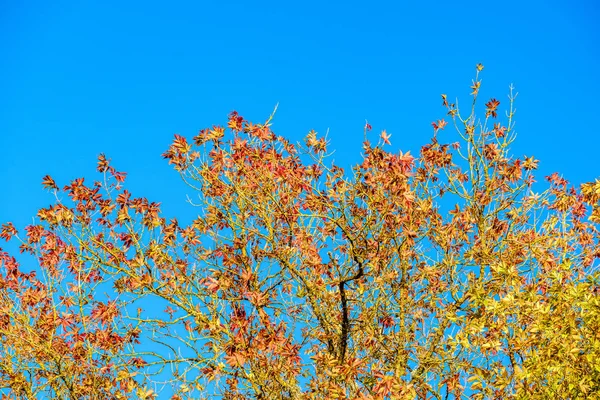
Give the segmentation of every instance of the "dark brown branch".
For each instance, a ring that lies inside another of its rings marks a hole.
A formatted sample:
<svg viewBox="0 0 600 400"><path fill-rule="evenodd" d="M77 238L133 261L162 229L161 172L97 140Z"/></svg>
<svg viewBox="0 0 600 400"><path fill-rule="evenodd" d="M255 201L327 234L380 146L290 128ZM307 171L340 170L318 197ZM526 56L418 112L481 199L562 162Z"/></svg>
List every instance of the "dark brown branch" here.
<svg viewBox="0 0 600 400"><path fill-rule="evenodd" d="M341 329L339 351L338 361L341 365L344 361L347 349L350 326L348 311L347 299L345 291L345 284L358 279L364 275L363 264L355 255L354 260L359 266L358 270L354 276L343 280L339 283L339 287L342 310L342 324Z"/></svg>

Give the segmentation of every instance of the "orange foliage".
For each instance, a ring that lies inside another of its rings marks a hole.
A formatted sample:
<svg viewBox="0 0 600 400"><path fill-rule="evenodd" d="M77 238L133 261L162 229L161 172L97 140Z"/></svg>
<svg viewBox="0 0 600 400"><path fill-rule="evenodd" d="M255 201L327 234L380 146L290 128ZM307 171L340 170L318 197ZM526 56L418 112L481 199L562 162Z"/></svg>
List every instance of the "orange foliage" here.
<svg viewBox="0 0 600 400"><path fill-rule="evenodd" d="M499 102L493 98L485 104L485 120L476 119L475 106L466 116L442 94L443 105L456 132L442 131L448 124L443 118L433 123L434 135L417 156L383 150L391 135L383 131L376 146L367 139L372 125L364 125L363 161L348 172L326 159L327 140L311 130L302 144L293 145L273 132L270 122L255 124L232 111L226 125L204 129L191 141L178 134L163 156L200 195L201 214L188 226L161 217L160 204L135 196L123 187L127 175L114 169L103 154L98 159L98 171L104 175L102 182L87 186L82 177L65 186L56 204L39 211L37 224L26 227L22 236L10 222L1 226L0 239L18 241L22 251L37 257L39 268L27 273L9 253L0 251L0 392L4 398L157 398L157 382L166 382L173 399L219 396L226 399L265 399L596 398L600 391L600 292L598 276L600 205L600 181L574 188L558 173L548 177L549 188L540 192L533 183L538 161L531 157L513 158L508 149L514 138L512 96L506 122L488 126L487 117L497 118ZM478 66L471 92L476 101L481 89ZM51 176L45 176L42 186L56 192L61 191Z"/></svg>

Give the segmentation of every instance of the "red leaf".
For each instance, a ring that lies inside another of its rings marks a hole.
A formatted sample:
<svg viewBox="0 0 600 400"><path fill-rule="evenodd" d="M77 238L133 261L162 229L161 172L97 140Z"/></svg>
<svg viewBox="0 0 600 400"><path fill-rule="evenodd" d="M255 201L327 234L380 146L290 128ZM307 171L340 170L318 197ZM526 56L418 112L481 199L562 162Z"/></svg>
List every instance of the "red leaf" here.
<svg viewBox="0 0 600 400"><path fill-rule="evenodd" d="M97 168L98 172L104 173L105 172L109 169L109 162L106 158L104 154L100 154L98 157L98 163Z"/></svg>
<svg viewBox="0 0 600 400"><path fill-rule="evenodd" d="M53 179L53 178L48 175L47 175L43 177L42 184L45 187L43 188L49 189L56 190L59 188L58 187Z"/></svg>
<svg viewBox="0 0 600 400"><path fill-rule="evenodd" d="M17 231L13 224L9 222L2 225L2 228L0 232L0 238L2 238L8 241L14 236L17 234Z"/></svg>
<svg viewBox="0 0 600 400"><path fill-rule="evenodd" d="M497 107L498 107L500 103L497 99L493 98L487 103L486 104L486 117L492 116L493 118L497 118Z"/></svg>

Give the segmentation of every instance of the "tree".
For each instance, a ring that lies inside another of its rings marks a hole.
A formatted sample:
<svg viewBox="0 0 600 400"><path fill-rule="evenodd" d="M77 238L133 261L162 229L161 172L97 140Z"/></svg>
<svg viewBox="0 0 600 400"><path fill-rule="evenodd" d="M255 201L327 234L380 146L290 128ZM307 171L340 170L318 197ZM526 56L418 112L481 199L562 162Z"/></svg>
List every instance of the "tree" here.
<svg viewBox="0 0 600 400"><path fill-rule="evenodd" d="M80 178L61 189L49 175L42 184L56 194L56 204L37 212L38 222L19 233L10 222L3 225L0 237L20 241L20 251L34 255L40 266L27 273L9 253L0 252L0 390L4 398L156 398L162 389L172 398L301 399L598 398L600 391L600 301L596 261L599 257L600 180L575 188L556 173L546 178L549 186L536 194L534 174L538 161L531 157L513 158L508 149L515 139L512 89L505 123L497 122L500 102L491 98L477 118L481 66L477 66L468 116L442 94L447 116L433 123L433 139L421 149L419 157L384 150L391 137L384 130L376 146L368 140L370 125L364 127L363 161L348 172L328 161L326 139L311 131L301 146L273 133L270 122L255 125L232 111L226 125L202 130L191 142L179 135L163 156L198 194L199 216L188 227L162 217L158 203L132 196L124 185L125 177L101 154L97 166L104 179L87 186Z"/></svg>

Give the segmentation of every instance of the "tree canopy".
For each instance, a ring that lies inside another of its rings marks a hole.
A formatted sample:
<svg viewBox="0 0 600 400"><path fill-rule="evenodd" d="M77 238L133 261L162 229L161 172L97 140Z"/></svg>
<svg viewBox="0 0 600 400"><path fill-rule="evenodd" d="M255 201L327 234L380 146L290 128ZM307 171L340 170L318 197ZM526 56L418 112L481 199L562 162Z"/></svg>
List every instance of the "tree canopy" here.
<svg viewBox="0 0 600 400"><path fill-rule="evenodd" d="M203 129L190 140L178 135L163 155L198 196L190 200L199 216L188 226L163 218L159 203L132 195L126 188L126 174L117 170L103 154L98 157L99 181L88 184L80 177L62 188L48 175L42 184L56 195L56 203L38 211L36 223L19 230L7 221L2 227L0 238L17 242L22 252L34 255L38 265L26 269L10 253L0 250L0 392L3 398L123 399L156 397L246 399L501 399L596 398L600 392L600 293L598 275L600 205L600 180L574 187L557 173L544 178L534 176L538 161L532 156L516 158L509 149L515 139L513 90L504 109L497 99L479 100L481 64L477 66L469 106L462 110L444 94L441 99L445 115L432 124L433 136L417 155L386 150L392 137L385 131L375 134L368 123L363 127L362 161L346 170L330 161L327 138L311 130L303 143L293 143L273 131L271 117L264 123L253 123L232 111L225 125Z"/></svg>

